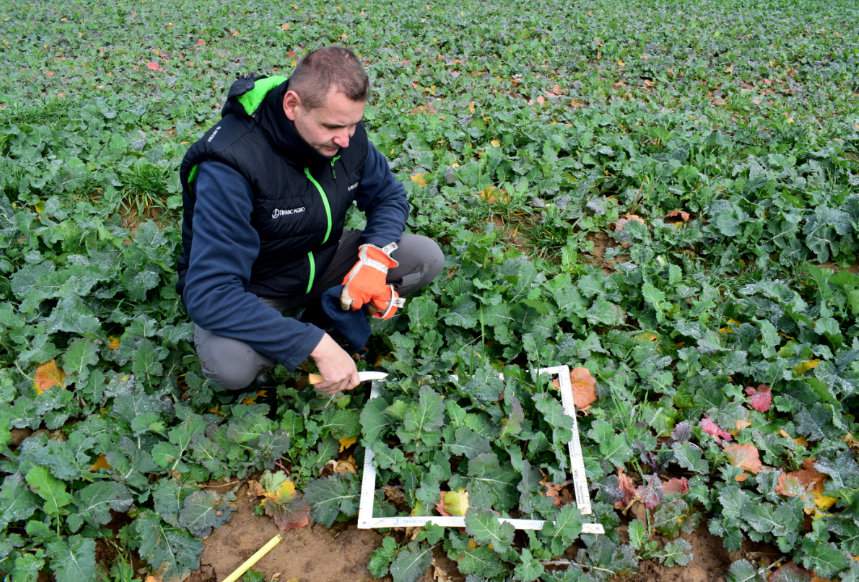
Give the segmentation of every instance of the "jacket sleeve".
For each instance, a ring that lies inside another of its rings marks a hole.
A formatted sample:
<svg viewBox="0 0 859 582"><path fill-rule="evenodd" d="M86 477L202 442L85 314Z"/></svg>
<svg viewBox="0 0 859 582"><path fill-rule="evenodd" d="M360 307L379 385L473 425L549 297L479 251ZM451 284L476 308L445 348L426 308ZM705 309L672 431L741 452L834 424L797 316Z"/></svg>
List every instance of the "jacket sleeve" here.
<svg viewBox="0 0 859 582"><path fill-rule="evenodd" d="M360 244L369 243L381 247L391 242L398 242L404 230L409 211L409 207L404 187L392 174L387 159L369 142L368 151L364 166L356 200L359 209L366 213L367 223L360 240Z"/></svg>
<svg viewBox="0 0 859 582"><path fill-rule="evenodd" d="M194 210L190 261L183 298L190 317L198 325L216 335L242 341L267 358L293 369L305 360L324 335L318 327L285 317L254 294L246 290L253 264L259 254L260 242L257 232L251 225L252 193L249 185L242 175L225 164L209 161L201 164L196 181L196 202Z"/></svg>

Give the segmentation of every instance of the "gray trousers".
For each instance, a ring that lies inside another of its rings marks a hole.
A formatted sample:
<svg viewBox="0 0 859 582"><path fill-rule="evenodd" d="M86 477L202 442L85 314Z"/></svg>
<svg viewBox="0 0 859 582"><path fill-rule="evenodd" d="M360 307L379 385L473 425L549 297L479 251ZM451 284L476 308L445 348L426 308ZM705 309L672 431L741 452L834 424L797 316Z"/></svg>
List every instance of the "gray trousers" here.
<svg viewBox="0 0 859 582"><path fill-rule="evenodd" d="M262 370L272 367L274 363L243 342L229 338L218 336L194 324L194 342L204 375L220 387L230 390L241 390L250 385ZM388 273L387 281L397 286L400 295L406 297L426 286L438 275L444 265L444 256L438 245L431 239L419 235L403 234L397 249L391 256L400 264ZM324 290L339 284L357 260L360 231L345 231L340 241L334 257L327 270L322 274L318 288ZM260 297L261 300L282 311L283 307L277 300Z"/></svg>

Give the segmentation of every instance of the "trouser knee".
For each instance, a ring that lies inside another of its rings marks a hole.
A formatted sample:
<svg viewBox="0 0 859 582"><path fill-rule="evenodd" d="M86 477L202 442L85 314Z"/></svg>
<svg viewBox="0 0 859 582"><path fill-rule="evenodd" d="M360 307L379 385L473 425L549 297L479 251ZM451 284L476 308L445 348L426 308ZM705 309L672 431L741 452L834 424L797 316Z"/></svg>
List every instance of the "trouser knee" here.
<svg viewBox="0 0 859 582"><path fill-rule="evenodd" d="M438 244L430 238L420 235L404 234L393 256L399 263L398 267L391 272L391 278L399 279L398 287L400 295L407 296L415 293L431 283L443 268L445 257Z"/></svg>
<svg viewBox="0 0 859 582"><path fill-rule="evenodd" d="M194 337L195 345L204 376L221 388L228 390L241 390L249 386L262 370L272 366L272 362L242 342L228 338L217 336L194 324Z"/></svg>

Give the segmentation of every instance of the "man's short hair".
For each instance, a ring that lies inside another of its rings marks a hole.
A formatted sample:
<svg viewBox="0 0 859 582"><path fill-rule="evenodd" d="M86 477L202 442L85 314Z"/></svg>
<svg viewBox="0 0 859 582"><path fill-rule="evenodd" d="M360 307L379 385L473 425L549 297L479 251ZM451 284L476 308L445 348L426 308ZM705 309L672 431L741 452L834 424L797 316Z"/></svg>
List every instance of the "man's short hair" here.
<svg viewBox="0 0 859 582"><path fill-rule="evenodd" d="M351 50L338 46L328 46L310 52L301 60L290 78L289 88L297 93L305 107L310 109L322 106L329 91L332 86L344 94L352 101L366 101L369 93L369 79L360 62Z"/></svg>

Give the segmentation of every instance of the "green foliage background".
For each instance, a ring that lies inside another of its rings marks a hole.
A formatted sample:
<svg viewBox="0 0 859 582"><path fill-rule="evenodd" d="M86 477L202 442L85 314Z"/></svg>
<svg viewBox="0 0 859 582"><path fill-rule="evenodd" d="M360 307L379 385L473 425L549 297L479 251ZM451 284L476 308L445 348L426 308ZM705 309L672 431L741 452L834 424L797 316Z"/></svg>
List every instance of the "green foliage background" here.
<svg viewBox="0 0 859 582"><path fill-rule="evenodd" d="M0 231L0 472L0 571L24 581L48 570L57 580L132 579L132 554L171 578L196 569L201 537L228 518L230 497L199 488L205 481L250 475L284 458L323 524L355 514L357 479L317 478L342 438L357 435L383 459L382 479L403 487L409 506L427 508L440 488L468 487L475 507L467 533L430 529L402 549L386 540L370 569L411 580L433 545L444 549L472 579L579 580L636 567L636 556L683 564L689 550L677 535L703 521L732 550L745 538L776 544L785 555L824 578L857 576L859 468L855 459L859 294L858 11L854 2L494 2L310 2L42 3L0 1ZM410 191L412 230L439 239L449 257L445 274L394 321L377 327L374 365L394 374L383 401L359 417L365 398L359 392L330 402L318 399L281 369L274 378L281 404L273 421L264 404L218 396L201 378L186 318L173 287L180 204L177 166L186 148L215 120L230 81L247 73L288 73L301 53L326 43L346 43L365 61L374 86L367 129ZM580 425L597 516L610 535L578 542L577 569L548 573L539 562L561 554L577 536L580 516L565 508L566 527L521 539L491 528L490 510L555 519L537 480L563 481L566 426L545 386L523 370L558 363L587 366L597 378L600 398ZM619 467L659 495L659 478L687 477L690 491L666 498L622 536L616 472ZM727 429L749 422L734 439L756 446L767 469L740 484L720 445L697 426L705 415ZM826 512L774 493L779 471L797 470L808 458L826 477L825 494L837 500ZM32 385L36 367L53 359L65 370L65 387L37 395ZM764 414L749 408L743 388L772 385L774 406ZM736 579L754 579L756 566L742 560L731 567ZM422 408L435 414L430 425L408 423ZM631 213L642 218L617 231L614 224ZM676 209L691 213L687 223L668 214ZM487 475L502 486L481 489Z"/></svg>

